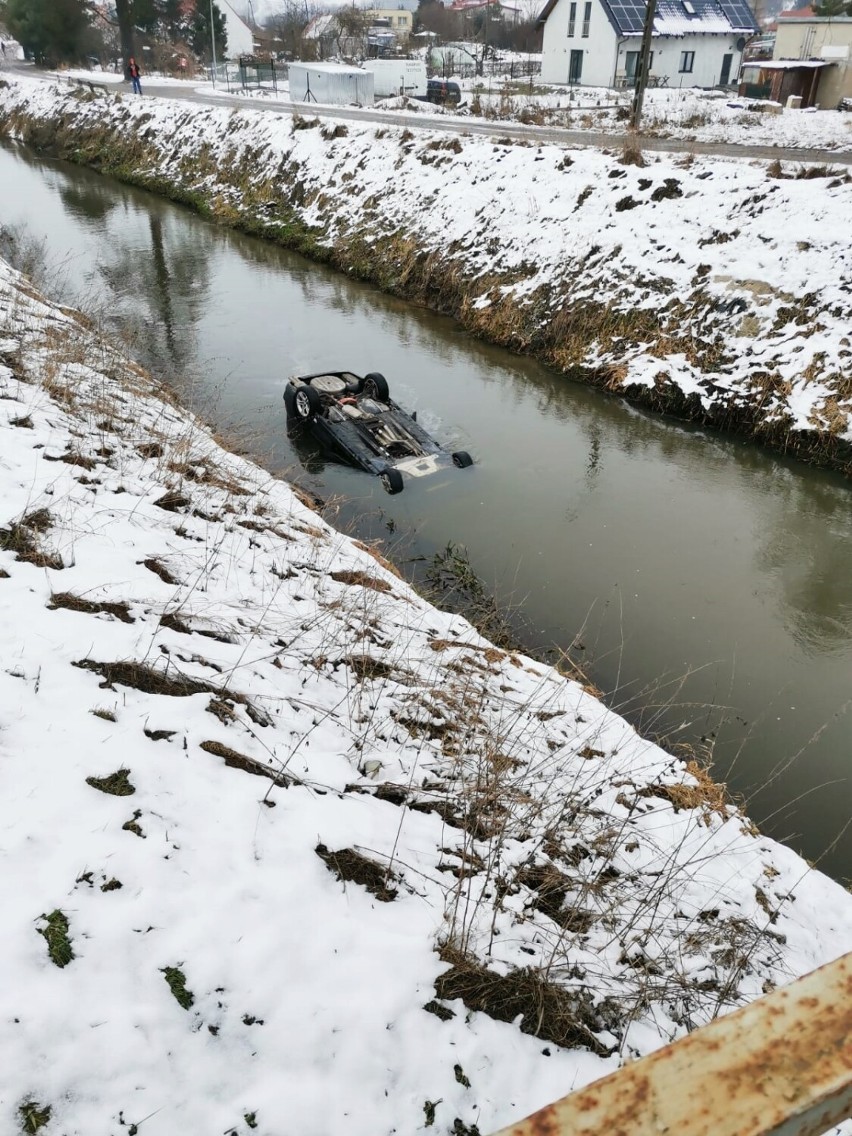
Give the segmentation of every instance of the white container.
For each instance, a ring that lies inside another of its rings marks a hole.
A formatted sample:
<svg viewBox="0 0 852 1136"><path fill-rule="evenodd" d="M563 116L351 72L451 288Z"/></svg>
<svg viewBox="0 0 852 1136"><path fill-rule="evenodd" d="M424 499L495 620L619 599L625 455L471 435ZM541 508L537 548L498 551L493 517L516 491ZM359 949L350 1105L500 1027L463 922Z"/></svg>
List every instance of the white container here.
<svg viewBox="0 0 852 1136"><path fill-rule="evenodd" d="M374 75L374 93L376 98L384 98L405 95L412 97L426 96L427 90L427 77L425 61L416 59L371 59L363 61L363 68Z"/></svg>
<svg viewBox="0 0 852 1136"><path fill-rule="evenodd" d="M787 110L800 109L802 104L802 96L789 95L785 105Z"/></svg>
<svg viewBox="0 0 852 1136"><path fill-rule="evenodd" d="M337 105L372 105L374 101L373 84L373 74L360 68L328 63L313 63L291 62L288 68L291 101L308 105L314 103Z"/></svg>

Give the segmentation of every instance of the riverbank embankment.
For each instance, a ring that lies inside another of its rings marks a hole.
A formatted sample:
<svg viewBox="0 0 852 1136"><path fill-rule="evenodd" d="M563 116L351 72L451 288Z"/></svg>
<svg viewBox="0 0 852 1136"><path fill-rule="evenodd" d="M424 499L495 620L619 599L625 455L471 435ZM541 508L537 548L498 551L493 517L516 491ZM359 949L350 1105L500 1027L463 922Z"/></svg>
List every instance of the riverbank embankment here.
<svg viewBox="0 0 852 1136"><path fill-rule="evenodd" d="M429 1125L437 1133L483 1134L849 949L852 938L852 897L787 849L760 835L707 777L646 741L582 687L540 663L489 644L462 618L434 609L400 580L378 554L333 530L282 482L226 450L125 354L74 313L50 303L0 262L0 609L4 630L0 691L0 770L4 808L0 900L3 908L2 1127L15 1132L40 1116L67 1133L94 1136L145 1124L145 1130L374 1135Z"/></svg>
<svg viewBox="0 0 852 1136"><path fill-rule="evenodd" d="M652 409L734 433L848 474L852 471L850 254L846 232L852 200L852 181L846 171L763 162L602 152L487 138L457 137L341 122L73 91L26 79L10 79L0 92L0 133L186 203L208 217L291 247L387 290L452 315L473 333Z"/></svg>

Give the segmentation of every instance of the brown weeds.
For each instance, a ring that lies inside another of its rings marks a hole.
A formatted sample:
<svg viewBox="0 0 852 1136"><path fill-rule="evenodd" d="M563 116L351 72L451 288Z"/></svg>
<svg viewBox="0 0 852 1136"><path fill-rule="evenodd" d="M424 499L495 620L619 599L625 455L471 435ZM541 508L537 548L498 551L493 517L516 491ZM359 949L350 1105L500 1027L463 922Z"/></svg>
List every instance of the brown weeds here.
<svg viewBox="0 0 852 1136"><path fill-rule="evenodd" d="M244 755L217 741L205 741L199 744L201 749L223 759L227 767L239 769L253 775L270 779L275 784L282 787L289 787L291 780L282 774L266 766L262 762Z"/></svg>
<svg viewBox="0 0 852 1136"><path fill-rule="evenodd" d="M451 963L451 967L435 981L436 998L448 1001L460 998L469 1010L483 1012L498 1021L513 1022L520 1017L520 1031L569 1049L586 1048L602 1058L614 1051L605 1046L594 1034L604 1028L594 1011L588 995L567 990L546 979L540 971L531 968L515 969L504 976L490 971L478 961L446 945L439 953L442 960Z"/></svg>
<svg viewBox="0 0 852 1136"><path fill-rule="evenodd" d="M67 591L66 593L53 593L47 607L51 610L60 608L90 614L107 613L126 623L136 622L130 614L129 605L125 602L96 602L87 600Z"/></svg>
<svg viewBox="0 0 852 1136"><path fill-rule="evenodd" d="M386 868L351 848L332 852L321 842L314 850L341 882L353 882L361 885L382 902L389 902L396 898L398 891L389 885L388 881L394 879L393 874Z"/></svg>

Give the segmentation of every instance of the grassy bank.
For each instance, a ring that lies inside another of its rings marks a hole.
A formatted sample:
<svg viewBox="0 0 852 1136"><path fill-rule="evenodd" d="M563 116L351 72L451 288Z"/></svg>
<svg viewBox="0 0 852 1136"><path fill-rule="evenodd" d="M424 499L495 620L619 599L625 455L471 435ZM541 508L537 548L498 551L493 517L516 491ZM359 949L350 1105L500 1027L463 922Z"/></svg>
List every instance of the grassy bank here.
<svg viewBox="0 0 852 1136"><path fill-rule="evenodd" d="M840 286L844 254L825 231L825 249L817 248L811 231L760 261L765 280L731 272L779 237L786 213L801 206L801 187L780 168L657 159L651 169L636 150L616 156L517 143L413 135L409 132L166 103L137 104L97 94L8 88L0 93L0 134L184 204L206 217L293 250L458 320L469 333L515 352L531 355L576 381L585 382L663 414L741 436L803 460L852 474L851 385L848 327L852 309ZM827 169L805 181L811 212L848 208L850 178ZM720 195L720 177L736 183L736 199ZM762 219L770 207L777 213L770 224Z"/></svg>

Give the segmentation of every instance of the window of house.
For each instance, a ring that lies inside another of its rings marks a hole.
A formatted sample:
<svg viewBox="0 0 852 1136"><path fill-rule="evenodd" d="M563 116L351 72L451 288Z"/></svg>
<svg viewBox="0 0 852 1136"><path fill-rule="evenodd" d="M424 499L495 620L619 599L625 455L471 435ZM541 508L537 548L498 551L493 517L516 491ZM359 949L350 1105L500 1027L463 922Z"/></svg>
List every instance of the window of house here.
<svg viewBox="0 0 852 1136"><path fill-rule="evenodd" d="M638 51L627 51L626 56L625 73L628 80L637 80L639 73L639 66L641 53ZM653 67L653 61L654 53L650 51L648 61L648 69L649 75Z"/></svg>
<svg viewBox="0 0 852 1136"><path fill-rule="evenodd" d="M589 37L591 13L592 13L592 2L586 2L584 8L582 32L582 37L587 38Z"/></svg>
<svg viewBox="0 0 852 1136"><path fill-rule="evenodd" d="M568 33L567 32L568 38L574 37L575 33L576 16L577 6L576 2L571 2L569 8Z"/></svg>
<svg viewBox="0 0 852 1136"><path fill-rule="evenodd" d="M695 51L685 51L681 53L679 72L682 73L691 73L693 70Z"/></svg>

